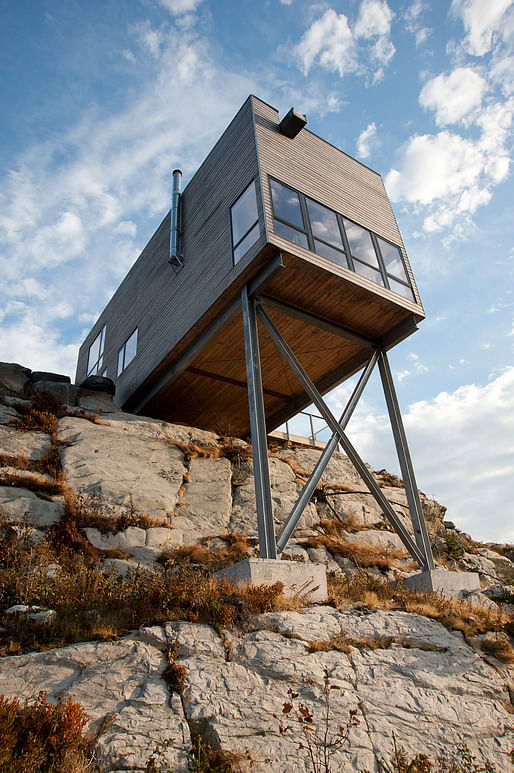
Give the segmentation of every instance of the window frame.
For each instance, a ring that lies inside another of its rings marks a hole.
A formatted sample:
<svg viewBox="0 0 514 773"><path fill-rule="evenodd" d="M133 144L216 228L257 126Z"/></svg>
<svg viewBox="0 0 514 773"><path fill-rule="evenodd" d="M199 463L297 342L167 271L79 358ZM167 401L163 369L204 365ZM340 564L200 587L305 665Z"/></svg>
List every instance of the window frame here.
<svg viewBox="0 0 514 773"><path fill-rule="evenodd" d="M104 324L99 332L95 337L93 341L88 348L88 356L86 368L86 377L94 375L99 375L99 373L103 368L103 358L105 347L105 342L106 324ZM99 354L93 365L90 368L90 358L91 350L98 340L100 337L99 350Z"/></svg>
<svg viewBox="0 0 514 773"><path fill-rule="evenodd" d="M405 299L417 303L414 290L400 246L392 242L383 236L379 235L352 219L332 209L325 204L293 188L289 185L269 175L268 179L273 218L273 232L278 236L296 244L275 230L275 221L306 235L309 250L319 256L335 264L347 268L356 274L372 281L378 286L385 288ZM314 234L308 207L308 200L332 212L336 217L343 245L342 249ZM276 183L298 195L304 228L300 228L295 224L276 214L273 199L272 181ZM377 262L376 266L358 257L353 255L344 223L344 220L354 224L369 234ZM407 280L388 272L380 247L380 239L394 247L397 251ZM331 259L316 250L316 241L321 243L341 254L345 258L346 266ZM356 262L379 274L382 280L381 284L363 274L355 269ZM406 288L410 292L411 298L391 288L390 280Z"/></svg>
<svg viewBox="0 0 514 773"><path fill-rule="evenodd" d="M253 178L250 182L237 197L229 209L230 229L231 233L232 255L233 266L240 262L245 255L258 240L261 235L260 219L259 215L258 198L258 188L256 178ZM234 240L234 224L232 214L233 209L252 186L255 194L256 212L256 218L238 240L236 243ZM257 237L238 258L234 257L237 250L255 227L258 226L258 233Z"/></svg>
<svg viewBox="0 0 514 773"><path fill-rule="evenodd" d="M135 359L137 355L138 343L139 340L138 327L136 327L118 350L116 365L116 378L118 378L124 373L127 368ZM135 350L133 355L130 360L126 361L126 353L127 345L134 335L136 334ZM121 361L122 365L120 370L120 355L122 355Z"/></svg>

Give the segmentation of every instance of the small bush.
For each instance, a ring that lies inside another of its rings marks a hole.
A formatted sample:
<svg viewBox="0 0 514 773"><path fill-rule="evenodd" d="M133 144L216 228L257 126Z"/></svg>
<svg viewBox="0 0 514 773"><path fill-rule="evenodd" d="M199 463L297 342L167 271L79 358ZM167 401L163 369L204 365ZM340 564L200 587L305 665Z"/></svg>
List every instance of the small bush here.
<svg viewBox="0 0 514 773"><path fill-rule="evenodd" d="M18 698L9 699L0 694L0 770L10 773L77 773L84 773L90 769L92 738L84 732L88 719L81 705L73 702L69 698L54 705L48 702L46 692L41 692L36 699L22 701Z"/></svg>
<svg viewBox="0 0 514 773"><path fill-rule="evenodd" d="M233 564L247 557L250 553L247 536L241 534L230 534L218 536L225 543L225 547L217 549L210 549L203 543L208 542L208 537L197 544L165 549L161 554L158 560L162 565L173 564L198 564L207 566L214 571Z"/></svg>
<svg viewBox="0 0 514 773"><path fill-rule="evenodd" d="M64 508L65 506L64 518L74 522L77 528L95 528L103 534L108 533L115 534L132 526L139 527L145 529L156 527L165 527L169 526L168 522L153 519L146 514L137 512L132 503L120 512L104 502L101 498L75 494L67 488L65 493Z"/></svg>
<svg viewBox="0 0 514 773"><path fill-rule="evenodd" d="M394 560L403 560L408 557L405 552L397 549L385 549L367 545L357 542L347 542L338 536L320 535L322 536L313 537L303 541L301 545L311 547L317 547L321 545L325 546L332 554L339 555L353 559L356 565L365 568L377 567L381 570L386 570L392 568Z"/></svg>
<svg viewBox="0 0 514 773"><path fill-rule="evenodd" d="M219 749L214 749L208 744L198 735L194 741L190 754L191 769L192 773L241 773L243 760L251 761L248 753Z"/></svg>

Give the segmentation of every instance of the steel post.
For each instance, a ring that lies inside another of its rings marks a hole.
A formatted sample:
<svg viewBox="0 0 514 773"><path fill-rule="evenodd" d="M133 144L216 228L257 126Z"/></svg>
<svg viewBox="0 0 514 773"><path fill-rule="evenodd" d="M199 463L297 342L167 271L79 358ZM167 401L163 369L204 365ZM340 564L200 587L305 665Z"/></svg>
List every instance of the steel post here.
<svg viewBox="0 0 514 773"><path fill-rule="evenodd" d="M380 506L385 517L391 522L404 545L413 558L422 566L425 564L425 557L413 540L370 472L347 437L320 394L271 320L260 306L258 312L260 318L273 341L286 360L327 423L334 433L339 436L342 447L368 487L372 495Z"/></svg>
<svg viewBox="0 0 514 773"><path fill-rule="evenodd" d="M426 524L422 510L412 462L410 455L400 409L386 352L382 350L380 354L378 364L391 425L401 471L414 532L415 541L424 558L424 569L433 570L435 566Z"/></svg>
<svg viewBox="0 0 514 773"><path fill-rule="evenodd" d="M330 440L325 447L286 521L284 523L277 540L277 550L279 554L284 550L306 506L310 500L328 463L339 443L339 433L333 433ZM374 352L365 368L348 402L339 422L341 429L345 429L362 394L377 361L378 353Z"/></svg>
<svg viewBox="0 0 514 773"><path fill-rule="evenodd" d="M277 557L274 527L270 483L267 442L258 335L256 311L254 298L249 297L248 288L246 284L242 289L241 294L245 347L245 353L248 389L248 396L252 446L260 556L262 558L273 559Z"/></svg>

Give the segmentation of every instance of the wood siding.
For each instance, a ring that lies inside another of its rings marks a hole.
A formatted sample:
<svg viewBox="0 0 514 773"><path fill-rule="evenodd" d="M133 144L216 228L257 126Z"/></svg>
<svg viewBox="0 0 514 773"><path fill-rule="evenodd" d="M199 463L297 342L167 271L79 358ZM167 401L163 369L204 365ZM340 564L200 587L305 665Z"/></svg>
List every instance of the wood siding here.
<svg viewBox="0 0 514 773"><path fill-rule="evenodd" d="M244 437L249 434L249 425L242 317L237 304L242 286L253 279L281 254L283 266L266 279L264 294L317 315L388 347L412 332L424 315L396 221L379 175L304 129L292 140L279 134L277 110L250 96L183 192L184 267L175 272L168 263L169 219L167 215L81 347L76 381L85 378L88 349L104 323L107 327L104 360L110 378L115 379L117 351L138 326L138 354L117 381L116 401L127 410ZM345 268L273 234L273 222L268 177L278 179L400 246L418 302L412 302ZM324 394L360 368L369 358L369 348L272 309L267 311L318 388ZM310 403L309 399L263 329L259 329L265 406L269 431ZM261 237L235 267L232 263L230 208L252 180L256 180ZM217 319L224 322L209 339Z"/></svg>
<svg viewBox="0 0 514 773"><path fill-rule="evenodd" d="M108 377L116 381L116 401L121 405L150 377L166 355L172 350L265 245L262 196L258 196L261 236L243 260L233 268L230 217L230 207L253 179L259 179L252 106L252 100L248 99L183 191L184 266L175 272L168 262L170 217L169 212L116 292L80 349L77 371L77 383L85 378L89 348L102 326L106 324L104 359ZM138 326L138 353L120 377L116 380L116 362L118 350Z"/></svg>

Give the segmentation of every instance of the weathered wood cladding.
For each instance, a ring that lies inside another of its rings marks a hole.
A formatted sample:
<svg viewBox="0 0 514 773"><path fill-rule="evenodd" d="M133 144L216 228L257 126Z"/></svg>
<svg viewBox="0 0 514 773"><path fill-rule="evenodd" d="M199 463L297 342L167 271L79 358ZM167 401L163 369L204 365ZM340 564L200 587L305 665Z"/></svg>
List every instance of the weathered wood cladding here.
<svg viewBox="0 0 514 773"><path fill-rule="evenodd" d="M103 360L109 377L116 379L116 361L118 349L138 326L138 351L136 357L117 380L117 400L121 405L152 375L163 359L189 331L214 302L232 283L265 244L262 197L258 196L261 237L241 262L233 268L231 246L230 207L251 181L258 180L258 168L251 99L248 99L184 190L182 199L184 230L184 265L176 273L168 263L169 239L169 213L165 218L115 294L81 347L77 370L77 382L86 376L88 350L98 331L106 323L106 341Z"/></svg>
<svg viewBox="0 0 514 773"><path fill-rule="evenodd" d="M139 332L137 356L118 379L116 401L126 409L169 420L188 423L227 434L248 435L249 425L242 317L237 305L241 289L282 253L283 267L272 274L263 290L264 294L351 329L377 343L384 341L390 346L414 330L414 322L425 317L422 307L359 275L274 234L269 183L270 175L400 246L416 293L415 285L399 231L380 176L303 128L293 140L279 134L277 110L250 96L188 184L183 192L184 266L175 272L168 263L169 223L168 213L81 347L76 381L85 378L88 349L103 324L107 324L104 362L111 378L115 379L117 351L137 326ZM357 371L367 361L370 349L272 309L267 311L320 391L324 393ZM260 328L263 384L268 429L272 429L311 402L264 330ZM252 180L256 180L260 238L234 267L232 263L230 208ZM206 337L218 318L224 323L210 339Z"/></svg>
<svg viewBox="0 0 514 773"><path fill-rule="evenodd" d="M263 193L270 240L280 249L287 248L287 242L273 233L273 217L269 177L273 177L400 246L418 305L422 305L399 229L380 175L320 138L305 128L292 140L280 134L278 111L259 100L254 100L254 109L259 157L263 179ZM299 253L308 260L312 260L329 270L334 270L334 263L299 247ZM356 278L360 284L361 277L349 271L348 279ZM382 288L375 284L373 288L376 292L381 292ZM365 280L364 286L370 287L369 280ZM390 292L384 288L384 293L387 297ZM289 244L289 249L297 249Z"/></svg>

